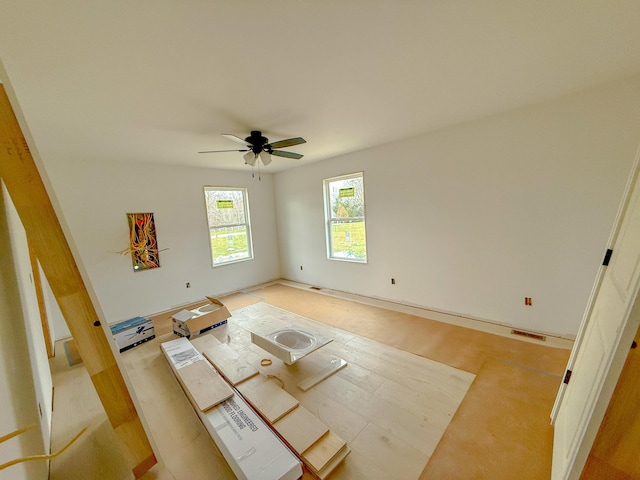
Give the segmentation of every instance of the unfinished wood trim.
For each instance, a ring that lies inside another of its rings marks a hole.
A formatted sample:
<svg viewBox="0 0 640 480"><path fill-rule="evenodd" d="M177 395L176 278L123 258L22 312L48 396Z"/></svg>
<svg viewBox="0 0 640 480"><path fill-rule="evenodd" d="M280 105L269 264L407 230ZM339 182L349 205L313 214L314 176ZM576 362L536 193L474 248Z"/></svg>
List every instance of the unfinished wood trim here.
<svg viewBox="0 0 640 480"><path fill-rule="evenodd" d="M30 244L28 246L34 286L36 294L45 344L48 358L52 358L54 354L53 342L51 335L46 308L40 273L39 263L35 254Z"/></svg>
<svg viewBox="0 0 640 480"><path fill-rule="evenodd" d="M27 144L3 85L0 85L0 176L5 184L24 227L29 244L40 264L72 335L76 341L81 356L111 424L119 439L136 478L140 477L156 462L154 454L116 361L90 296L67 241L45 186Z"/></svg>

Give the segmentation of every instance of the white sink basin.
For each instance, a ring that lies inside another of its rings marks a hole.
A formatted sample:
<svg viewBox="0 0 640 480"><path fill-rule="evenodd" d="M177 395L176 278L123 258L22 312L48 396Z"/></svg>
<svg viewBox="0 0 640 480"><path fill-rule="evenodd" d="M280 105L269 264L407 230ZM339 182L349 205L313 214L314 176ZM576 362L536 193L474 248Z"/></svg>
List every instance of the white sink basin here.
<svg viewBox="0 0 640 480"><path fill-rule="evenodd" d="M284 329L273 333L270 336L274 342L286 348L293 350L302 350L310 348L314 346L316 342L316 337L301 330L293 329Z"/></svg>
<svg viewBox="0 0 640 480"><path fill-rule="evenodd" d="M289 326L272 332L263 336L251 331L251 342L284 361L285 364L291 365L308 354L332 341L332 339L324 336L311 333L294 326Z"/></svg>

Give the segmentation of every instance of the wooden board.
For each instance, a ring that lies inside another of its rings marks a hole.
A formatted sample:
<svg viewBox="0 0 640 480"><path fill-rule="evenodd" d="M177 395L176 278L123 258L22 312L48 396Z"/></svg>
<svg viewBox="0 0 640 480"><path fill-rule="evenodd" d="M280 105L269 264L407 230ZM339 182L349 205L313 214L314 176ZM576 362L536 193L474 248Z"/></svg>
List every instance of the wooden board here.
<svg viewBox="0 0 640 480"><path fill-rule="evenodd" d="M258 370L243 359L228 345L219 341L213 334L209 334L193 339L191 342L215 367L231 385L235 386L245 380L258 374Z"/></svg>
<svg viewBox="0 0 640 480"><path fill-rule="evenodd" d="M220 376L206 360L200 360L176 370L175 371L185 389L199 409L204 412L225 400L231 397L234 393L230 386Z"/></svg>
<svg viewBox="0 0 640 480"><path fill-rule="evenodd" d="M272 424L297 407L300 403L295 398L282 389L278 383L272 379L259 385L251 384L241 384L237 387L244 397L268 422Z"/></svg>
<svg viewBox="0 0 640 480"><path fill-rule="evenodd" d="M36 294L39 310L45 345L48 358L52 358L54 355L54 347L48 318L46 302L43 290L43 285L40 273L40 269L37 257L30 244L28 245L34 289Z"/></svg>
<svg viewBox="0 0 640 480"><path fill-rule="evenodd" d="M302 454L303 461L316 472L321 471L339 453L346 445L345 441L332 431L329 431L328 434L322 437Z"/></svg>
<svg viewBox="0 0 640 480"><path fill-rule="evenodd" d="M306 450L323 436L328 433L329 428L307 409L302 406L300 406L289 413L273 424L274 428L299 455Z"/></svg>
<svg viewBox="0 0 640 480"><path fill-rule="evenodd" d="M0 176L10 195L25 231L29 247L39 263L72 335L76 342L84 364L111 424L115 431L135 477L140 478L156 461L152 448L137 412L104 330L101 325L106 322L102 312L95 308L92 297L87 286L89 280L81 264L77 262L65 235L44 183L45 173L40 174L3 85L0 85Z"/></svg>
<svg viewBox="0 0 640 480"><path fill-rule="evenodd" d="M340 450L321 470L314 473L322 480L324 480L328 475L332 473L335 468L342 462L351 451L350 447L346 444L345 447Z"/></svg>

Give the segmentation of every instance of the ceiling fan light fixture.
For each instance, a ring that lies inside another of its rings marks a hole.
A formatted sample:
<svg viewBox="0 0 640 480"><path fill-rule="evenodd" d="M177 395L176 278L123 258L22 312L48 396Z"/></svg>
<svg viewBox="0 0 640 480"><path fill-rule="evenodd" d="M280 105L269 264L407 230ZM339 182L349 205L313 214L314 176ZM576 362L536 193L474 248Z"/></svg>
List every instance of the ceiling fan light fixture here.
<svg viewBox="0 0 640 480"><path fill-rule="evenodd" d="M302 154L286 151L280 149L306 143L305 139L301 137L290 138L270 143L268 138L262 135L262 131L254 130L249 136L244 139L232 134L221 134L227 139L243 145L248 148L233 150L213 150L201 151L197 153L233 152L231 151L246 152L243 156L245 164L254 167L258 161L258 157L264 166L269 165L272 161L272 156L281 157L297 160L303 158Z"/></svg>
<svg viewBox="0 0 640 480"><path fill-rule="evenodd" d="M243 157L245 161L245 164L252 166L256 166L255 165L257 159L257 155L251 150L250 150L244 154Z"/></svg>
<svg viewBox="0 0 640 480"><path fill-rule="evenodd" d="M271 155L269 152L262 150L259 154L260 158L265 166L269 165L271 163L272 157L271 159Z"/></svg>

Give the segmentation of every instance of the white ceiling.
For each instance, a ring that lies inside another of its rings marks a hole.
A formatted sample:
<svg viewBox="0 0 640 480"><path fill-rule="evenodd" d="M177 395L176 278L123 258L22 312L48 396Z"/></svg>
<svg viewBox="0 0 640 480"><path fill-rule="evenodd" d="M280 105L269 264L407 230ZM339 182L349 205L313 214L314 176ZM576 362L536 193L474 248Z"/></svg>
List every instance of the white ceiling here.
<svg viewBox="0 0 640 480"><path fill-rule="evenodd" d="M305 155L302 160L275 158L267 171L277 171L359 150L581 90L619 78L640 74L640 2L609 0L570 1L284 0L125 0L93 1L81 0L1 0L0 5L0 58L5 70L3 81L14 91L41 156L88 161L131 161L246 169L240 153L197 154L201 150L238 148L220 133L247 136L252 129L259 129L272 141L302 135L308 143L286 149Z"/></svg>

